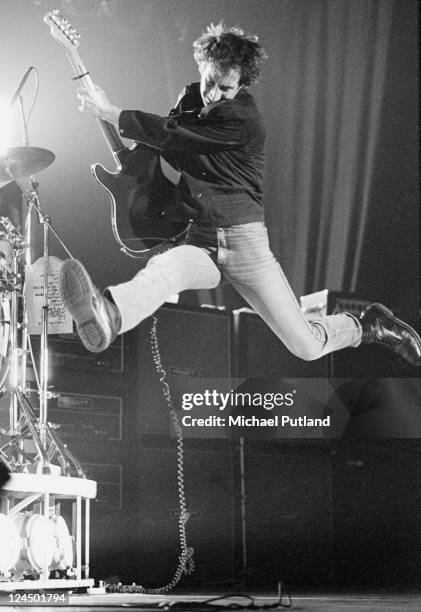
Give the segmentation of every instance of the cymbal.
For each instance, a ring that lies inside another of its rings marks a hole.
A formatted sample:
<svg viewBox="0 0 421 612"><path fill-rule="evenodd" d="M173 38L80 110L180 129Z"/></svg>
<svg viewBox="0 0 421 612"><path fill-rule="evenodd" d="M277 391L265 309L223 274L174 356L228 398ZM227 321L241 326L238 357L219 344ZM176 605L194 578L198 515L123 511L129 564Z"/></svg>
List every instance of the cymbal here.
<svg viewBox="0 0 421 612"><path fill-rule="evenodd" d="M55 155L50 151L43 148L28 146L22 146L18 147L13 147L9 148L5 156L0 156L0 181L6 181L10 180L10 176L6 169L8 165L14 177L18 178L28 176L37 173L51 165L55 159Z"/></svg>

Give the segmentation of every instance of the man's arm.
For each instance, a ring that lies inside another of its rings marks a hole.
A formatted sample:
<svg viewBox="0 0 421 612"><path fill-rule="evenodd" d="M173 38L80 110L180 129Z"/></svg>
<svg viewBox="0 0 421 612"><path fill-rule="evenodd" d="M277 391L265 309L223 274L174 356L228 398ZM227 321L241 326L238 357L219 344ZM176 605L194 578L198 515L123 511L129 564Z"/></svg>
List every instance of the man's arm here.
<svg viewBox="0 0 421 612"><path fill-rule="evenodd" d="M181 125L173 117L164 117L139 111L123 110L119 117L119 130L121 135L158 148L164 151L180 151L185 150L199 152L206 152L230 149L238 147L246 142L246 118L234 101L224 101L204 111L201 116L189 120Z"/></svg>
<svg viewBox="0 0 421 612"><path fill-rule="evenodd" d="M188 150L198 152L206 152L224 150L239 147L247 141L247 131L246 127L250 119L243 105L233 100L226 100L206 108L199 117L191 119L181 126L173 117L165 117L140 111L122 110L111 103L103 91L99 87L93 92L85 88L79 88L80 110L85 111L94 116L113 124L119 131L121 136L135 140L164 151L173 151Z"/></svg>

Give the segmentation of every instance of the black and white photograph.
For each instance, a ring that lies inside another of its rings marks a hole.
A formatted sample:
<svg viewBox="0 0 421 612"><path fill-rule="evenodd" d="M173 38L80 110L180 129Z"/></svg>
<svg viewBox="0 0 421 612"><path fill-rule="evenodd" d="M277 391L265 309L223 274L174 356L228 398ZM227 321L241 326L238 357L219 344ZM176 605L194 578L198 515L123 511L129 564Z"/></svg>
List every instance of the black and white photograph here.
<svg viewBox="0 0 421 612"><path fill-rule="evenodd" d="M419 4L413 0L0 0L0 608L138 610L292 609L311 612L401 611L421 609L421 358L419 136Z"/></svg>

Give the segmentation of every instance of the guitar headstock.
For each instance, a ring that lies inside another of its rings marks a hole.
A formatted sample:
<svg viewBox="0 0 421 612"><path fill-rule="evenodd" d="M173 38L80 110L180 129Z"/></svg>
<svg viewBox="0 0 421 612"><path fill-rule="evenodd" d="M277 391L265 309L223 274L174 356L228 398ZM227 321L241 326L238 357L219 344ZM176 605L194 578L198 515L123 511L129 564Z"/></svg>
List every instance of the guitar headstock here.
<svg viewBox="0 0 421 612"><path fill-rule="evenodd" d="M80 34L74 29L67 19L62 16L58 10L49 11L44 17L44 21L50 26L50 32L54 39L55 39L69 52L77 48L79 45Z"/></svg>

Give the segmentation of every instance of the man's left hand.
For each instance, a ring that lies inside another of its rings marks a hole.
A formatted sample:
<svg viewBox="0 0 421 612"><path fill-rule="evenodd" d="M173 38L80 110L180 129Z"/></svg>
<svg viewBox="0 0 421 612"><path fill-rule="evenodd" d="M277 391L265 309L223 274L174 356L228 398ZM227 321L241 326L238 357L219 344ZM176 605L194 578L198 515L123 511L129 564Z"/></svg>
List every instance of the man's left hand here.
<svg viewBox="0 0 421 612"><path fill-rule="evenodd" d="M77 97L80 101L79 108L82 112L86 112L92 116L103 120L118 126L118 121L121 109L115 106L111 103L103 90L99 87L95 85L95 90L85 87L79 87L77 91Z"/></svg>

